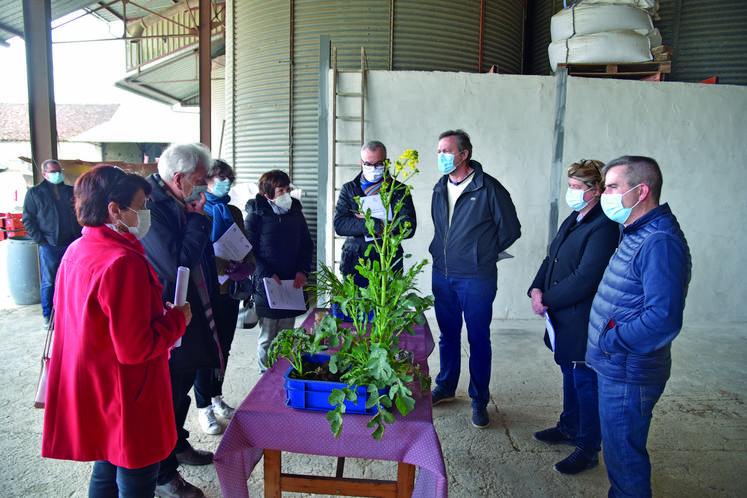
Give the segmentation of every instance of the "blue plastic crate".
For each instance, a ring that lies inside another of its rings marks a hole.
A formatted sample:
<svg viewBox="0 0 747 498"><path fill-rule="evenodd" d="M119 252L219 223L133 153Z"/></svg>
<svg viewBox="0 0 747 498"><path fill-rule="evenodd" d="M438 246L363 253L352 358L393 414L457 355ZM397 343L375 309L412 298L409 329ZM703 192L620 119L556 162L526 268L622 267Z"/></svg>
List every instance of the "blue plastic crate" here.
<svg viewBox="0 0 747 498"><path fill-rule="evenodd" d="M284 387L286 391L286 405L294 408L323 411L331 411L335 406L330 404L328 399L333 389L341 389L348 386L346 383L297 379L288 377L295 369L291 366L284 375ZM346 413L375 414L378 410L376 406L366 409L366 402L370 397L366 386L358 386L355 391L357 395L357 401L354 403L348 400L345 401ZM329 359L329 355L311 355L310 362L322 364Z"/></svg>

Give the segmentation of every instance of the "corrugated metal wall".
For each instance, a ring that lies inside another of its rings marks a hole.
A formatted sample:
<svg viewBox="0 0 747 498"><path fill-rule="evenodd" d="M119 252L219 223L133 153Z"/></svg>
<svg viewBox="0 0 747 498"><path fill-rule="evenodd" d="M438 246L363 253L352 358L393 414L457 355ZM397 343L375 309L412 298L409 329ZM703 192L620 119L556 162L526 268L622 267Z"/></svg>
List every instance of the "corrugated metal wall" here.
<svg viewBox="0 0 747 498"><path fill-rule="evenodd" d="M510 0L512 1L487 1L485 5L485 15L482 72L487 72L492 65L497 65L500 73L522 74L524 27L524 6L522 1Z"/></svg>
<svg viewBox="0 0 747 498"><path fill-rule="evenodd" d="M554 14L563 9L563 0L529 0L527 7L527 27L525 61L524 74L549 75L551 71L548 54L548 47L551 41L550 26L550 19Z"/></svg>
<svg viewBox="0 0 747 498"><path fill-rule="evenodd" d="M743 0L660 0L659 21L655 21L655 25L660 29L664 44L674 47L672 72L666 80L694 82L715 76L719 76L719 83L747 85L747 3Z"/></svg>
<svg viewBox="0 0 747 498"><path fill-rule="evenodd" d="M228 2L227 26L234 32L228 41L226 83L228 99L226 120L225 155L232 160L241 181L255 181L262 172L274 168L289 170L293 183L304 191L302 199L312 235L317 233L316 201L325 188L319 181L319 147L327 147L327 143L319 144L319 114L320 36L329 36L332 47L337 48L338 70L359 70L361 65L361 47L365 47L367 70L384 69L462 71L478 72L479 68L480 0L455 3L450 0L361 0L353 2L345 0L233 0ZM495 63L503 72L520 73L522 64L523 0L502 0L485 2L484 71Z"/></svg>

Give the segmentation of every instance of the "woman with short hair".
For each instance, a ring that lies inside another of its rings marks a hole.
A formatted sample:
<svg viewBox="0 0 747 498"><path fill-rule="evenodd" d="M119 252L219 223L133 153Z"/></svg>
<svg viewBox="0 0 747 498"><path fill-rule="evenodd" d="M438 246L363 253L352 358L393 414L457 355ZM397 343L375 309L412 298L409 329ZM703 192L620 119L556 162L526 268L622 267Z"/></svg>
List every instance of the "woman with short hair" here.
<svg viewBox="0 0 747 498"><path fill-rule="evenodd" d="M305 310L288 310L271 308L265 290L263 278L271 278L279 283L283 280L292 280L294 288L303 288L311 269L313 253L313 243L300 201L290 196L291 188L289 176L284 172L277 169L262 174L258 181L259 193L246 204L245 228L252 246L256 262L254 294L257 313L261 320L260 332L258 338L258 362L261 372L267 371L268 350L272 341L281 330L293 328L296 316L303 314Z"/></svg>
<svg viewBox="0 0 747 498"><path fill-rule="evenodd" d="M89 487L89 497L151 498L154 494L159 462L171 453L177 439L172 403L168 359L170 349L183 334L191 318L190 303L165 310L161 298L162 287L139 241L148 230L150 219L145 203L152 190L149 182L139 175L125 172L119 168L105 165L92 168L77 179L74 190L77 219L83 227L82 236L69 246L59 267L54 304L55 309L53 349L50 361L42 446L42 457L82 461L95 461Z"/></svg>

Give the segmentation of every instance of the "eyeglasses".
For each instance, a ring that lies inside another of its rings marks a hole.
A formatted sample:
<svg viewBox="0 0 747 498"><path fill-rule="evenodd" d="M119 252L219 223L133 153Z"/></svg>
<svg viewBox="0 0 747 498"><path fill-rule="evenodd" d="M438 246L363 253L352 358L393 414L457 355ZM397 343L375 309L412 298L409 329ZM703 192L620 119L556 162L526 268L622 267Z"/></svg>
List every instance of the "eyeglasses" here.
<svg viewBox="0 0 747 498"><path fill-rule="evenodd" d="M378 161L374 163L372 163L365 161L361 161L362 166L369 167L373 166L374 167L380 167L384 166L385 162L386 161Z"/></svg>

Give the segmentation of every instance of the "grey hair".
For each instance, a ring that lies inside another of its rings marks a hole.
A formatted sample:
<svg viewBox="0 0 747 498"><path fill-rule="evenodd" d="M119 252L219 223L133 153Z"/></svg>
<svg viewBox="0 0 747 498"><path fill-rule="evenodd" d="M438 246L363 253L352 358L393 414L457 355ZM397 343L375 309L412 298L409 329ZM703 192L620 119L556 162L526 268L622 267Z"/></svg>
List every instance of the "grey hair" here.
<svg viewBox="0 0 747 498"><path fill-rule="evenodd" d="M176 173L181 173L187 177L191 175L200 164L207 170L208 170L212 164L211 154L208 148L199 143L190 143L186 144L173 144L166 149L159 158L158 165L158 173L165 182L172 182Z"/></svg>
<svg viewBox="0 0 747 498"><path fill-rule="evenodd" d="M361 149L361 154L364 150L368 150L372 152L376 151L378 149L382 149L386 158L387 156L387 152L386 147L381 141L373 140L366 143Z"/></svg>

